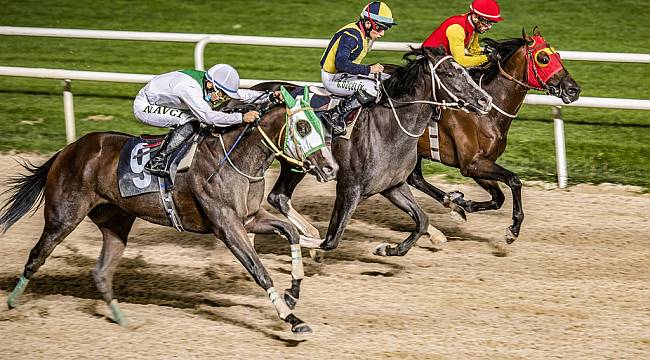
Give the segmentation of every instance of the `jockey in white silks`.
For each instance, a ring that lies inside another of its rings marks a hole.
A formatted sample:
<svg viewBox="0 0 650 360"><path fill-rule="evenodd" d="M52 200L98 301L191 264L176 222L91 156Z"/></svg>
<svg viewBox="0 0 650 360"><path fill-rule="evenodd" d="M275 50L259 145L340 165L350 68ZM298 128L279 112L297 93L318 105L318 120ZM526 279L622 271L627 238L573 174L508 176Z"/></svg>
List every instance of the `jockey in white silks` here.
<svg viewBox="0 0 650 360"><path fill-rule="evenodd" d="M268 101L273 94L266 96L264 92L244 89L239 89L240 83L239 73L231 66L226 64L217 64L207 71L189 70L181 70L157 75L142 88L135 98L133 108L135 117L143 123L157 127L172 128L160 150L144 167L151 173L160 176L168 175L166 171L166 165L168 156L195 132L200 123L212 126L226 127L232 125L244 123L251 123L259 117L258 111L250 111L243 114L239 113L226 113L219 110L231 99L240 99L246 103L262 104Z"/></svg>

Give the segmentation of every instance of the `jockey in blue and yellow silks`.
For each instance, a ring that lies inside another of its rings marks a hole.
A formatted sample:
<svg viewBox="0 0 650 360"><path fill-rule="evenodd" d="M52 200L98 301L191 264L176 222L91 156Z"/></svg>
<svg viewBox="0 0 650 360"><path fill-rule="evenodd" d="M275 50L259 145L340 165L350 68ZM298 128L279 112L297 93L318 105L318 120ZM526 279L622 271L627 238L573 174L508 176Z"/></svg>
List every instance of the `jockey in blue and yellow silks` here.
<svg viewBox="0 0 650 360"><path fill-rule="evenodd" d="M370 49L370 42L378 39L384 35L384 31L395 25L390 8L385 3L378 1L370 2L362 11L360 20L355 23L351 23L338 30L331 40L321 59L321 77L324 87L334 94L348 97L339 103L339 105L323 113L322 120L331 126L333 135L340 135L345 133L345 122L343 118L344 114L360 106L374 102L378 95L376 81L369 76L371 74L382 73L384 67L380 64L375 64L371 66L360 64Z"/></svg>

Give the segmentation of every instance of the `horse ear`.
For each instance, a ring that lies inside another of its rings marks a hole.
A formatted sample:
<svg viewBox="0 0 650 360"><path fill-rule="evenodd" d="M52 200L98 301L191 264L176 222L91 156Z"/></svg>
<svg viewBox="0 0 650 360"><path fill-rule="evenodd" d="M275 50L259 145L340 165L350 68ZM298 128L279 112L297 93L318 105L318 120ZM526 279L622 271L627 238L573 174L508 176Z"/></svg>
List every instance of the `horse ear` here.
<svg viewBox="0 0 650 360"><path fill-rule="evenodd" d="M285 102L290 108L293 108L295 105L296 101L291 95L285 88L286 87L282 86L280 88L280 92L281 92Z"/></svg>
<svg viewBox="0 0 650 360"><path fill-rule="evenodd" d="M533 35L537 36L541 36L541 34L539 30L538 26L535 26L533 30Z"/></svg>
<svg viewBox="0 0 650 360"><path fill-rule="evenodd" d="M526 42L529 46L533 41L531 37L526 34L525 29L526 28L522 28L522 37Z"/></svg>

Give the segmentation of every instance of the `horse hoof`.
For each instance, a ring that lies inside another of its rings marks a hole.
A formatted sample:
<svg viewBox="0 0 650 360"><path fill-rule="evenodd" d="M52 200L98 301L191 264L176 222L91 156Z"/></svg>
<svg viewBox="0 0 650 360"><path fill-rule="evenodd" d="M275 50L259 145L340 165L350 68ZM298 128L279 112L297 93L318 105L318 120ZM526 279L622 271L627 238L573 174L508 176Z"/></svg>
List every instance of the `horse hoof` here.
<svg viewBox="0 0 650 360"><path fill-rule="evenodd" d="M306 324L303 323L292 326L292 333L297 335L301 335L312 334L313 332L311 328Z"/></svg>
<svg viewBox="0 0 650 360"><path fill-rule="evenodd" d="M506 230L506 234L505 239L507 244L512 244L518 237L514 235L511 228L509 228Z"/></svg>
<svg viewBox="0 0 650 360"><path fill-rule="evenodd" d="M313 260L318 263L320 263L323 261L324 257L324 251L319 249L310 249L310 255Z"/></svg>
<svg viewBox="0 0 650 360"><path fill-rule="evenodd" d="M297 303L297 299L296 299L292 296L289 294L285 292L284 297L285 302L290 309L293 310L295 307Z"/></svg>
<svg viewBox="0 0 650 360"><path fill-rule="evenodd" d="M454 222L459 223L463 223L467 222L467 217L465 211L459 206L455 204L453 205L455 206L450 207L452 211L450 212L450 216Z"/></svg>
<svg viewBox="0 0 650 360"><path fill-rule="evenodd" d="M375 249L373 253L374 255L383 256L388 256L386 250L389 245L388 243L383 243L378 246Z"/></svg>
<svg viewBox="0 0 650 360"><path fill-rule="evenodd" d="M458 202L463 200L464 199L464 195L462 192L458 191L452 191L454 192L447 193L447 195L451 202L458 204Z"/></svg>
<svg viewBox="0 0 650 360"><path fill-rule="evenodd" d="M7 303L8 309L11 310L15 309L17 306L17 305L14 301L8 300Z"/></svg>

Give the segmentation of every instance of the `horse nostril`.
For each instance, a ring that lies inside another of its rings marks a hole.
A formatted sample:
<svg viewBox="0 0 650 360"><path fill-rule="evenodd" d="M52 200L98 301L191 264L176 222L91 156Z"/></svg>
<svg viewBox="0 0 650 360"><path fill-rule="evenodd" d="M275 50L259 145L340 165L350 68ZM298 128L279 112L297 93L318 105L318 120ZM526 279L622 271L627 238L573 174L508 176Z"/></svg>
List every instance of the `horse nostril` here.
<svg viewBox="0 0 650 360"><path fill-rule="evenodd" d="M489 102L488 98L482 97L478 100L478 104L483 107L485 107Z"/></svg>
<svg viewBox="0 0 650 360"><path fill-rule="evenodd" d="M328 175L333 173L333 168L330 166L326 166L324 167L323 168L323 172Z"/></svg>

